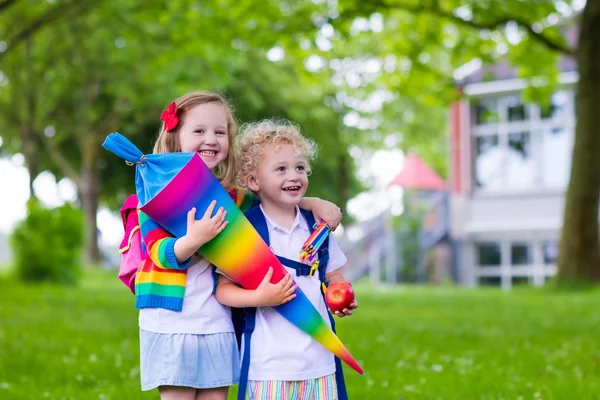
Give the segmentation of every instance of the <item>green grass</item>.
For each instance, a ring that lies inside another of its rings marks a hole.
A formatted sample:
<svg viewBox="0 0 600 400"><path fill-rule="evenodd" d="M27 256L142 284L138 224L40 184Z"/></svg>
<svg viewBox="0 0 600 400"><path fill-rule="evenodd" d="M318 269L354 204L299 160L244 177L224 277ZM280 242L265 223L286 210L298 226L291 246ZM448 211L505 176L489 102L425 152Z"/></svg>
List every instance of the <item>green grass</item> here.
<svg viewBox="0 0 600 400"><path fill-rule="evenodd" d="M506 293L497 290L444 288L400 288L376 291L365 285L356 285L360 306L356 315L339 322L340 337L364 368L368 376L362 377L350 370L345 371L351 399L600 399L600 349L598 338L600 328L600 290L590 290L579 292L521 289ZM78 289L46 285L23 285L0 275L0 399L156 399L157 392L140 392L139 382L137 313L133 306L134 298L112 273L89 271Z"/></svg>

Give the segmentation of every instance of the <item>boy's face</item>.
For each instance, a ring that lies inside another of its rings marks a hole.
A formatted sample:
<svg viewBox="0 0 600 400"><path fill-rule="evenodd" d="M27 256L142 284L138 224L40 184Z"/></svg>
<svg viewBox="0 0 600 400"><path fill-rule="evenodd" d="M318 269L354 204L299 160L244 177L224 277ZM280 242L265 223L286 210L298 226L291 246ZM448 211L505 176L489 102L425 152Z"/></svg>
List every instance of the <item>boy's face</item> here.
<svg viewBox="0 0 600 400"><path fill-rule="evenodd" d="M305 158L294 150L293 146L289 144L280 144L277 152L274 145L267 145L263 150L262 156L255 174L247 179L247 184L249 188L258 194L262 202L269 202L278 206L294 206L298 204L306 192L308 185L307 164Z"/></svg>
<svg viewBox="0 0 600 400"><path fill-rule="evenodd" d="M226 159L229 151L229 140L227 132L228 122L224 109L219 103L207 103L198 105L186 112L183 118L183 123L180 129L180 144L182 152L197 152L209 169L213 169Z"/></svg>

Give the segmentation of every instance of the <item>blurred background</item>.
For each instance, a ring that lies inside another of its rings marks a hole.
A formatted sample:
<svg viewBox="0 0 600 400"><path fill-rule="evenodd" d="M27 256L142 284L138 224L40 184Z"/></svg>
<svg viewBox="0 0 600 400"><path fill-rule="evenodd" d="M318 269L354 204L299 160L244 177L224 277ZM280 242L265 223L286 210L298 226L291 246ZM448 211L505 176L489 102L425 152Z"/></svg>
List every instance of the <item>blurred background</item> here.
<svg viewBox="0 0 600 400"><path fill-rule="evenodd" d="M118 209L134 190L134 170L100 146L108 133L118 131L149 153L158 134L160 113L173 99L190 90L218 91L229 99L240 123L276 116L293 120L320 145L308 194L333 201L344 210L344 222L335 233L349 259L345 274L354 283L361 305L357 315L342 321L339 335L367 371L367 379L347 372L350 398L457 398L592 399L600 389L600 352L593 335L600 327L598 282L600 278L598 199L600 195L600 139L597 134L600 98L600 3L596 0L427 0L263 0L161 1L0 0L0 371L0 398L113 398L156 398L156 393L139 392L137 321L133 295L116 279L123 229Z"/></svg>

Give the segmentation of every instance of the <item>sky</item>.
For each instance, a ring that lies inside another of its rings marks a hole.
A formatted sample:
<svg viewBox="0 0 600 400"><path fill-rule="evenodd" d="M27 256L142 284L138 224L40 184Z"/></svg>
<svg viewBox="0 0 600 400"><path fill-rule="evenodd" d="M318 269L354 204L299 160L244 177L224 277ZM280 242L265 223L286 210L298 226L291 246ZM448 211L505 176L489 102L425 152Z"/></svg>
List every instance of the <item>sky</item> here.
<svg viewBox="0 0 600 400"><path fill-rule="evenodd" d="M0 159L0 187L3 188L3 193L0 197L0 233L9 233L12 229L26 214L26 202L29 197L28 173L24 166L24 159L22 155L18 154L9 158ZM34 182L34 190L42 202L49 207L61 206L66 201L72 201L77 199L76 187L70 179L63 179L57 182L53 174L43 171ZM105 208L100 208L98 215L98 224L103 236L101 240L104 245L111 246L119 243L123 232L122 224L118 213L113 213Z"/></svg>
<svg viewBox="0 0 600 400"><path fill-rule="evenodd" d="M387 189L387 185L401 170L404 157L402 151L397 150L381 150L369 157L363 156L359 161L359 179L369 183L372 188L369 192L362 193L349 201L346 211L362 220L370 218L389 208L391 203L395 204L394 210L398 210L398 205L401 200L401 190L393 189ZM18 221L24 218L26 213L26 202L29 196L28 179L28 173L24 165L24 158L20 153L9 158L0 159L0 187L4 189L0 199L0 232L9 233ZM74 183L66 177L57 183L54 175L48 172L43 172L34 182L34 190L39 199L47 206L52 207L61 205L68 201L75 201L77 195ZM100 208L98 215L98 223L101 233L101 245L110 247L118 245L122 238L123 230L119 215L104 208Z"/></svg>

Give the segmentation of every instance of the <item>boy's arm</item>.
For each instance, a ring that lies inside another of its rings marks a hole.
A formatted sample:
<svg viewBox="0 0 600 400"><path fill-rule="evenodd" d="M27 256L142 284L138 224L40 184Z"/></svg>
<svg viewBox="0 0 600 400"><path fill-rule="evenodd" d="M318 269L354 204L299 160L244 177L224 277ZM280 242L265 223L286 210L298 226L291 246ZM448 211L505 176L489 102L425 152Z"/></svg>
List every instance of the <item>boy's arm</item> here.
<svg viewBox="0 0 600 400"><path fill-rule="evenodd" d="M334 271L326 274L326 280L328 284L336 283L340 282L344 282L346 281L343 276L339 268Z"/></svg>
<svg viewBox="0 0 600 400"><path fill-rule="evenodd" d="M147 253L157 267L167 269L174 269L183 270L189 266L193 252L189 254L185 253L185 241L181 243L181 240L174 237L144 213L140 211L139 215L140 227L143 240L147 250ZM184 245L182 250L180 244Z"/></svg>
<svg viewBox="0 0 600 400"><path fill-rule="evenodd" d="M326 279L328 284L330 285L334 283L347 282L346 281L341 272L339 268L336 270L326 274ZM341 318L341 317L348 316L352 315L354 310L359 307L356 298L355 298L348 308L343 309L342 312L336 311L329 309L329 312Z"/></svg>
<svg viewBox="0 0 600 400"><path fill-rule="evenodd" d="M254 290L248 290L241 287L224 275L219 275L215 296L220 303L227 306L240 308L247 307L254 307L275 306L286 303L296 297L294 293L297 287L289 274L276 284L269 283L274 270L270 267L260 285Z"/></svg>
<svg viewBox="0 0 600 400"><path fill-rule="evenodd" d="M328 201L313 197L303 197L299 203L299 207L308 211L312 211L316 221L324 220L332 231L335 230L341 221L341 216L340 209L335 204ZM243 199L238 206L243 213L259 205L260 201L254 193L248 190L243 193Z"/></svg>
<svg viewBox="0 0 600 400"><path fill-rule="evenodd" d="M334 283L347 282L341 271L346 265L347 259L333 235L330 235L329 240L329 260L325 277L328 284L330 285ZM352 315L354 309L358 308L358 303L356 297L349 308L345 309L341 312L329 310L329 311L339 317L342 317Z"/></svg>

